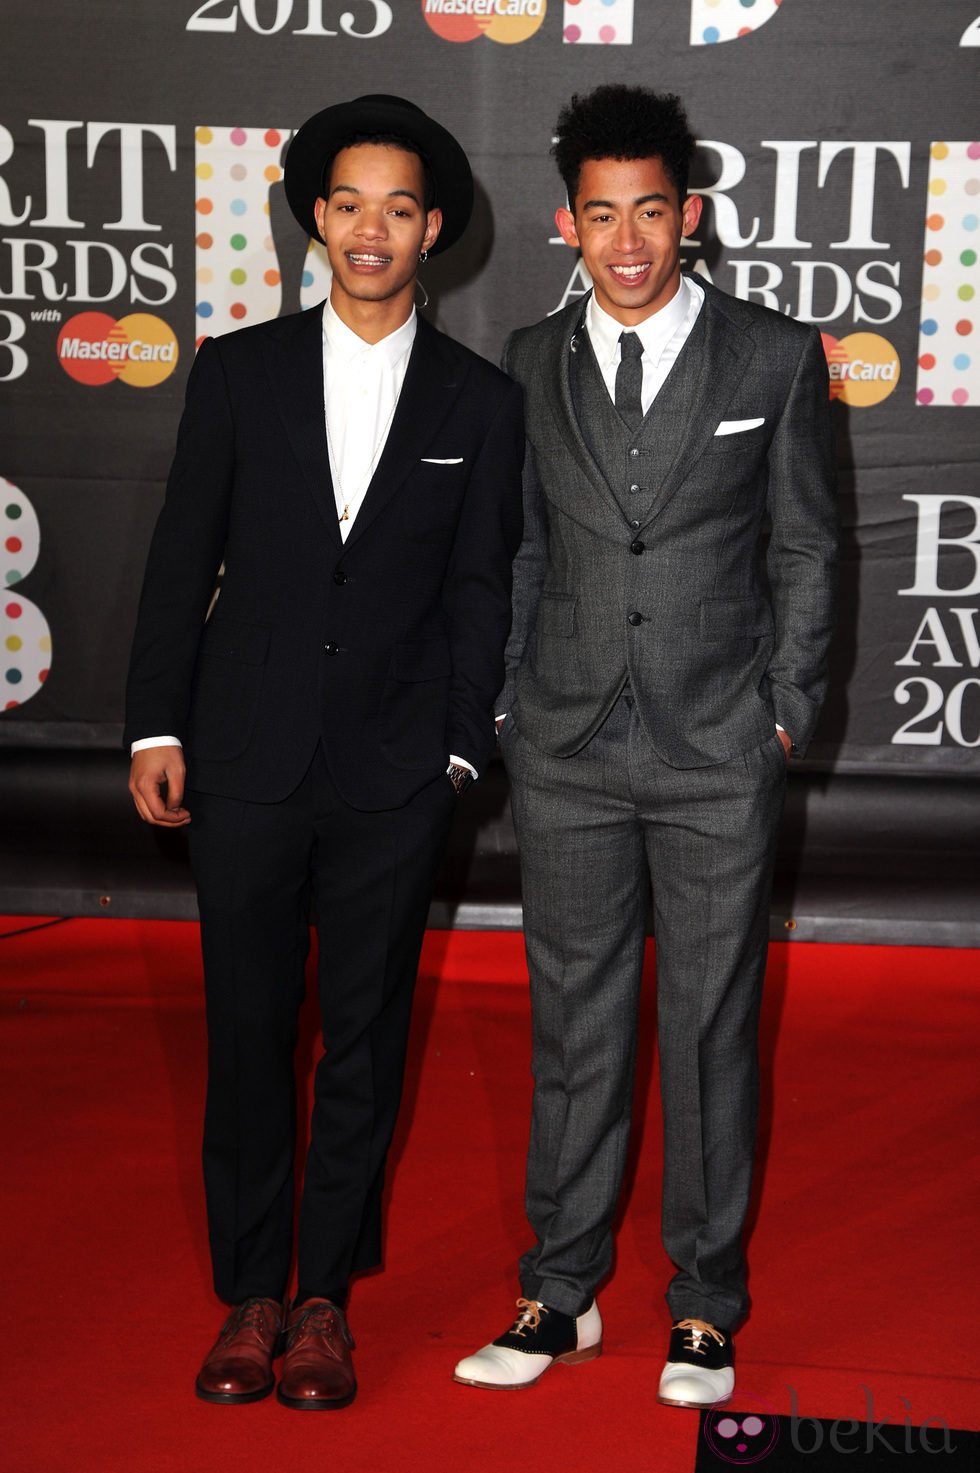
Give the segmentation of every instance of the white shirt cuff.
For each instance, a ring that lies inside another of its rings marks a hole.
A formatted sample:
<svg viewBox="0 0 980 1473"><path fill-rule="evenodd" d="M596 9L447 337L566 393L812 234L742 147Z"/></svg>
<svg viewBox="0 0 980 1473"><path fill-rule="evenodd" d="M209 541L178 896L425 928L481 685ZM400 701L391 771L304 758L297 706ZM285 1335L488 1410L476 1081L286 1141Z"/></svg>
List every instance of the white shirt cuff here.
<svg viewBox="0 0 980 1473"><path fill-rule="evenodd" d="M161 746L171 746L182 747L180 740L174 736L167 735L137 740L131 744L131 756L141 750Z"/></svg>

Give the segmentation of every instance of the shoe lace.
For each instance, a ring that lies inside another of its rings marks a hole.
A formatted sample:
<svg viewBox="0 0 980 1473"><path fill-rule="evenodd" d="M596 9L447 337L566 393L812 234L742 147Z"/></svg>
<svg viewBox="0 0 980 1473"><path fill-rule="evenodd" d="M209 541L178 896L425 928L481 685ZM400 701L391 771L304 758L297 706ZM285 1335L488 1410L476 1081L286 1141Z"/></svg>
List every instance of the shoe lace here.
<svg viewBox="0 0 980 1473"><path fill-rule="evenodd" d="M267 1301L261 1298L256 1297L244 1301L227 1321L225 1328L225 1335L235 1335L244 1330L258 1329L263 1331L267 1326L266 1313Z"/></svg>
<svg viewBox="0 0 980 1473"><path fill-rule="evenodd" d="M522 1336L526 1330L536 1331L541 1323L541 1316L549 1312L546 1306L539 1302L523 1298L519 1298L516 1302L516 1307L522 1311L512 1327L511 1333L518 1336Z"/></svg>
<svg viewBox="0 0 980 1473"><path fill-rule="evenodd" d="M327 1334L336 1323L339 1327L342 1338L350 1345L354 1343L344 1317L336 1305L329 1301L310 1303L300 1307L297 1319L290 1326L290 1345L302 1334Z"/></svg>
<svg viewBox="0 0 980 1473"><path fill-rule="evenodd" d="M294 1334L299 1331L321 1332L325 1329L328 1317L333 1307L326 1304L310 1304L301 1307L297 1316L291 1327Z"/></svg>
<svg viewBox="0 0 980 1473"><path fill-rule="evenodd" d="M703 1320L687 1319L677 1323L676 1328L688 1331L685 1341L685 1347L695 1353L702 1355L706 1353L706 1345L702 1343L709 1335L722 1347L725 1343L725 1336L713 1326Z"/></svg>

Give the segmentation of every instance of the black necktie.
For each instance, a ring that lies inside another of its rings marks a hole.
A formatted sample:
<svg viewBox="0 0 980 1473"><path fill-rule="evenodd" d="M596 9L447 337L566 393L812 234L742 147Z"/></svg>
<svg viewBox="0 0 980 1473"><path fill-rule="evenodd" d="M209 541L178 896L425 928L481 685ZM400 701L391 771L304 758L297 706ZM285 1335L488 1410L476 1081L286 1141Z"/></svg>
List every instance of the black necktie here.
<svg viewBox="0 0 980 1473"><path fill-rule="evenodd" d="M616 373L615 384L615 407L631 430L637 429L643 420L642 397L642 379L643 375L641 358L643 346L638 334L625 330L620 336L621 359Z"/></svg>

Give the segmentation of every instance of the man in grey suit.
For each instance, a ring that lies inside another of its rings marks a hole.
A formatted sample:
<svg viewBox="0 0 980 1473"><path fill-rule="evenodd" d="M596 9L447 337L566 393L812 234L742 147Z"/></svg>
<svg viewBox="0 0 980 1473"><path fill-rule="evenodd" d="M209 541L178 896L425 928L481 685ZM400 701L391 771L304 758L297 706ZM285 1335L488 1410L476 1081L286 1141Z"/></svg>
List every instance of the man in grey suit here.
<svg viewBox="0 0 980 1473"><path fill-rule="evenodd" d="M710 1406L734 1391L732 1335L749 1308L741 1236L750 1193L758 1097L757 1028L766 958L772 865L789 753L806 748L825 692L837 542L835 486L826 365L818 332L680 272L680 241L698 226L702 201L686 192L694 141L678 99L635 87L603 86L562 110L553 151L569 195L556 220L565 243L580 250L595 285L591 295L509 340L504 366L525 387L528 434L524 540L516 561L514 618L498 721L521 853L526 944L532 991L534 1096L525 1202L536 1242L521 1260L518 1317L506 1334L456 1365L455 1380L492 1389L530 1386L553 1362L578 1363L600 1354L602 1329L594 1292L612 1264L612 1230L628 1140L647 912L652 879L658 984L658 1028L664 1125L663 1243L677 1270L666 1293L674 1325L658 1396L666 1405Z"/></svg>

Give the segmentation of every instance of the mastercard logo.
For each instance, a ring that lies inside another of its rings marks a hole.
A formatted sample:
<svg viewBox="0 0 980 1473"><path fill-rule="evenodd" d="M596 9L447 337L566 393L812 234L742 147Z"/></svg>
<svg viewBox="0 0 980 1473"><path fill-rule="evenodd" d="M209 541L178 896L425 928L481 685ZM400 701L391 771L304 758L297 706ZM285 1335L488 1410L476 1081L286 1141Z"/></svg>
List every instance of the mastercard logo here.
<svg viewBox="0 0 980 1473"><path fill-rule="evenodd" d="M891 394L899 380L901 367L897 352L886 339L877 334L861 332L849 335L839 340L826 333L821 334L828 365L831 399L840 399L852 407L868 407L881 402Z"/></svg>
<svg viewBox="0 0 980 1473"><path fill-rule="evenodd" d="M153 387L169 377L177 364L179 351L176 335L163 320L150 314L136 313L117 320L105 313L87 312L76 315L63 325L57 341L58 361L66 373L77 382L96 387L118 379L134 387Z"/></svg>
<svg viewBox="0 0 980 1473"><path fill-rule="evenodd" d="M547 6L546 0L422 0L422 13L429 27L443 39L453 42L470 42L484 35L497 43L514 44L525 41L539 29L545 17Z"/></svg>

